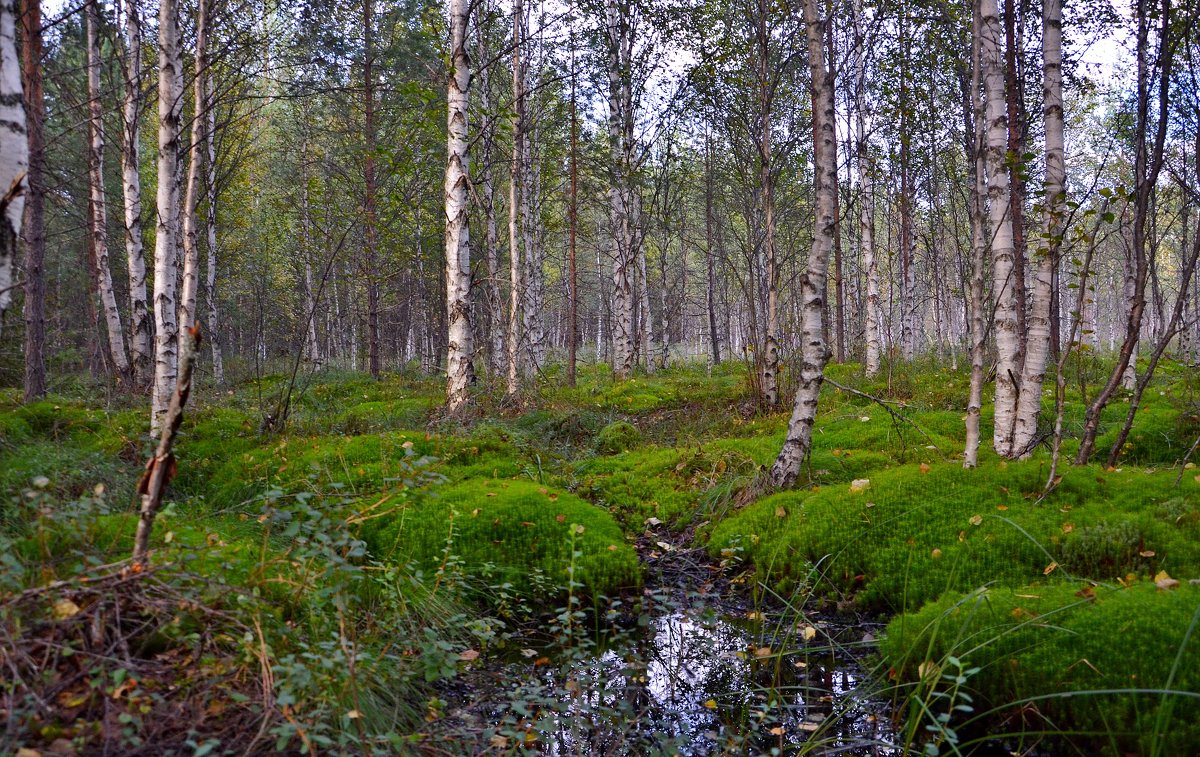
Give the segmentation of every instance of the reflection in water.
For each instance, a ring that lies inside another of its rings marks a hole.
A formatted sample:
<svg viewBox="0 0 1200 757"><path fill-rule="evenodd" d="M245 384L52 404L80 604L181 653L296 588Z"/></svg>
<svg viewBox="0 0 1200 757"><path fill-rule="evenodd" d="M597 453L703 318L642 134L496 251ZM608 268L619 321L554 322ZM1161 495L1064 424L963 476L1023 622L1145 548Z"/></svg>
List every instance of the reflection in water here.
<svg viewBox="0 0 1200 757"><path fill-rule="evenodd" d="M677 609L649 618L646 627L617 634L588 654L577 649L558 665L542 665L537 675L511 690L516 698L536 705L525 721L536 731L541 750L550 754L653 754L790 753L821 744L816 753L890 755L888 721L882 703L865 698L860 690L861 672L854 660L832 654L823 633L804 643L795 624L753 623L699 609Z"/></svg>

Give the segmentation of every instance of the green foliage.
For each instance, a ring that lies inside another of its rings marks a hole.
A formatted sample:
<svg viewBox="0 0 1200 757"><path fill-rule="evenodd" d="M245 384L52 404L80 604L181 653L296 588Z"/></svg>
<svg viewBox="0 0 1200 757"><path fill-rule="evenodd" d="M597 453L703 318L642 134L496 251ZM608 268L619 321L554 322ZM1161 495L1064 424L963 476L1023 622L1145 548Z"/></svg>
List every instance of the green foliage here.
<svg viewBox="0 0 1200 757"><path fill-rule="evenodd" d="M633 425L624 421L617 421L603 428L597 436L596 441L597 451L608 454L614 454L624 452L639 446L642 440L641 432Z"/></svg>
<svg viewBox="0 0 1200 757"><path fill-rule="evenodd" d="M1151 582L1138 582L1126 588L1069 583L1035 584L1016 589L984 589L964 595L956 592L890 622L879 650L900 680L927 687L952 656L980 669L968 683L978 702L975 716L958 720L977 734L993 736L1026 728L1039 730L1043 722L1062 732L1076 732L1071 741L1079 749L1087 743L1106 754L1174 755L1193 752L1200 735L1200 587L1185 584L1172 590L1159 589ZM1029 744L1045 737L1028 735Z"/></svg>
<svg viewBox="0 0 1200 757"><path fill-rule="evenodd" d="M637 558L610 514L568 493L519 480L474 480L438 488L427 494L400 502L392 514L372 521L364 534L374 555L388 562L414 562L428 574L443 576L450 567L469 575L479 573L484 566L493 566L500 579L519 587L527 585L534 571L549 577L555 586L566 587L573 543L579 554L574 579L592 594L610 593L640 584L640 570Z"/></svg>
<svg viewBox="0 0 1200 757"><path fill-rule="evenodd" d="M1188 477L1177 490L1174 472L1104 471L1094 468L1068 469L1058 488L1042 503L1035 502L1047 475L1043 462L991 463L972 471L955 464L911 465L874 473L865 489L842 483L809 491L785 492L764 498L715 527L709 547L714 553L740 545L765 580L786 587L809 562L820 566L824 578L818 590L839 595L853 593L866 608L894 611L916 607L948 590L965 590L990 582L1019 586L1039 576L1048 568L1097 579L1112 579L1129 573L1146 574L1162 569L1200 578L1200 514L1200 484Z"/></svg>

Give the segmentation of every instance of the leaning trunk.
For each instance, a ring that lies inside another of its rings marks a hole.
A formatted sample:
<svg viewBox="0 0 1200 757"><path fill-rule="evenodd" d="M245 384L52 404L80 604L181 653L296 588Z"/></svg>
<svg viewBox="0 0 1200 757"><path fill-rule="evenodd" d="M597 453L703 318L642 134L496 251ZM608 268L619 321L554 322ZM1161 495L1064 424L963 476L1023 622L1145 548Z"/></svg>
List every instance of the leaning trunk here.
<svg viewBox="0 0 1200 757"><path fill-rule="evenodd" d="M836 133L833 97L833 72L825 62L823 24L818 13L815 0L804 0L804 13L814 107L814 143L813 147L816 226L805 272L800 276L801 340L801 360L798 376L799 384L785 442L771 469L771 478L774 485L781 488L793 485L799 476L803 462L811 450L812 431L816 417L820 390L824 377L823 372L829 357L824 318L828 263L836 226L835 199L837 180L834 144Z"/></svg>

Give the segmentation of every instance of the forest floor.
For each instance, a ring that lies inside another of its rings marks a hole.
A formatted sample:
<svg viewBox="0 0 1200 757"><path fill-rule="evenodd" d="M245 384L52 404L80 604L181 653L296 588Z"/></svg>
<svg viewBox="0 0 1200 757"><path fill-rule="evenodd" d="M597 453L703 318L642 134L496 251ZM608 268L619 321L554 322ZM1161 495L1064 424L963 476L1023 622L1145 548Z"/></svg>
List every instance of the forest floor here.
<svg viewBox="0 0 1200 757"><path fill-rule="evenodd" d="M1084 416L1080 388L1100 382L1107 366L1097 359L1071 368L1061 482L1043 498L1051 462L1045 448L1018 464L982 451L979 469L961 468L967 372L933 364L892 366L870 381L855 364L830 367L831 378L876 400L826 385L803 487L768 494L762 476L782 444L788 413L757 410L742 365L683 366L615 384L601 368L584 369L577 388L565 389L558 368L541 375L518 408L482 390L469 423L441 417L441 380L392 373L379 380L326 368L289 385L285 374L196 392L177 447L178 472L155 528L152 568L136 573L126 563L134 531L134 487L149 450L144 405L79 385L27 406L14 390L0 390L0 723L0 752L25 754L506 753L529 747L556 754L786 753L929 754L965 752L1186 754L1200 746L1200 472L1183 459L1200 432L1200 371L1174 363L1159 367L1117 468L1067 466ZM1108 449L1128 408L1123 397L1105 412L1098 450Z"/></svg>

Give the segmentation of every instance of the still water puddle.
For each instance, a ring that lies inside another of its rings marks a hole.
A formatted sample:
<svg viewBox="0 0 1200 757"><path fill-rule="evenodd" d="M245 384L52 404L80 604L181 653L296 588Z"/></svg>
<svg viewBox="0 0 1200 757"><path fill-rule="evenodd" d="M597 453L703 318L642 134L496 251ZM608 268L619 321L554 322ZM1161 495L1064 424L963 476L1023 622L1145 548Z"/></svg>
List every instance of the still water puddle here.
<svg viewBox="0 0 1200 757"><path fill-rule="evenodd" d="M668 604L645 616L639 627L612 632L598 642L556 652L545 650L536 662L510 663L501 674L507 681L484 717L497 726L507 721L509 737L548 754L792 754L804 751L820 754L893 755L899 751L887 745L893 741L886 703L869 697L870 681L855 659L865 630L730 611L718 612L692 602L682 607Z"/></svg>

